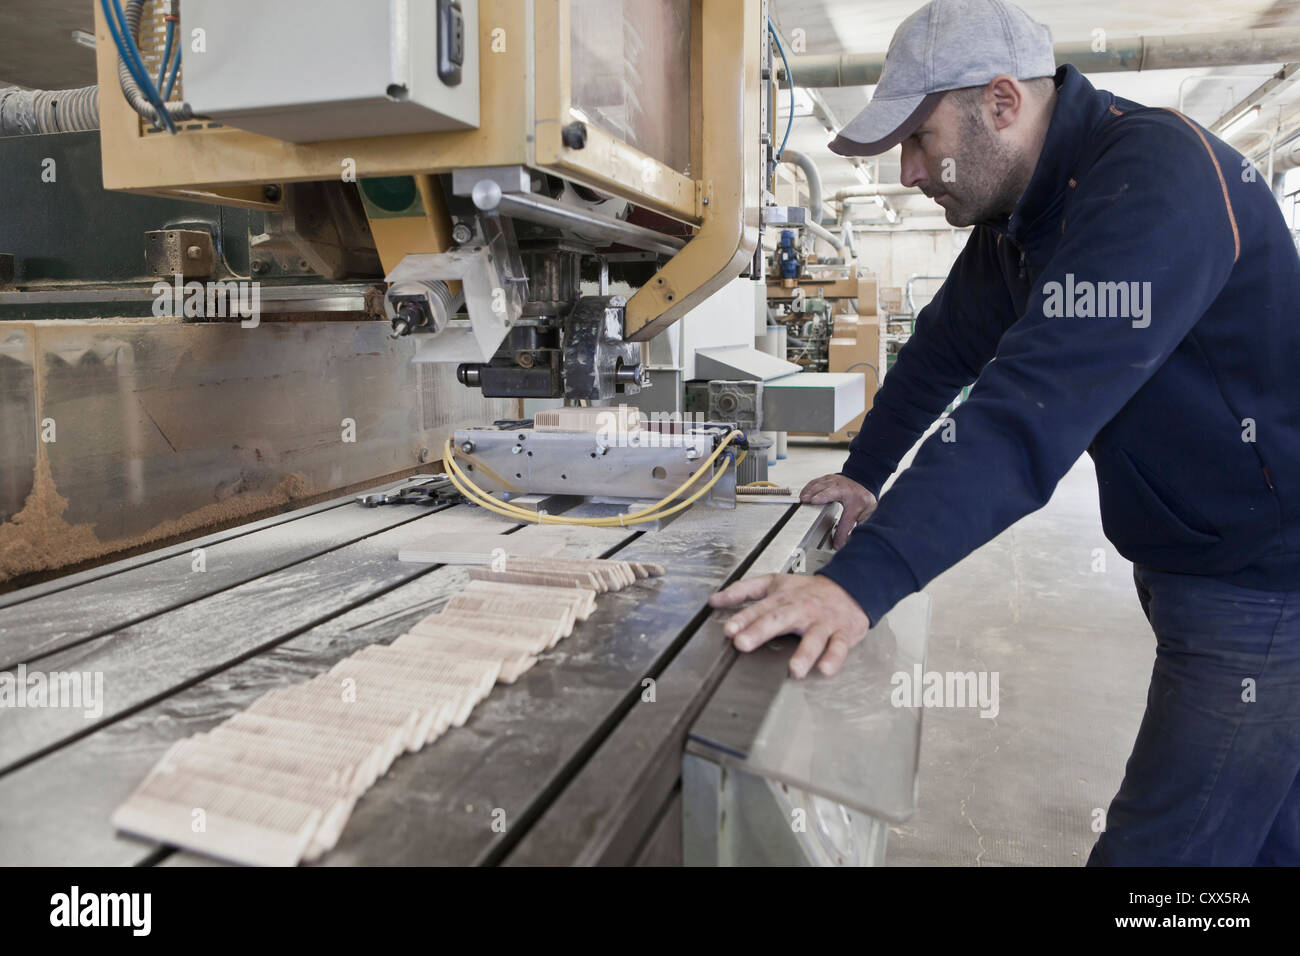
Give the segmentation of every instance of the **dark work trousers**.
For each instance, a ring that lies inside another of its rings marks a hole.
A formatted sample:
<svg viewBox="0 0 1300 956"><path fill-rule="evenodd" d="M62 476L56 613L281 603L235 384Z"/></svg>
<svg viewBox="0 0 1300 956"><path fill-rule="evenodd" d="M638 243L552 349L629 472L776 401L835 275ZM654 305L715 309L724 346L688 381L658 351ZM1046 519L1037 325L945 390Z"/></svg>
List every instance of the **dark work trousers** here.
<svg viewBox="0 0 1300 956"><path fill-rule="evenodd" d="M1300 865L1300 591L1274 592L1244 589L1203 577L1161 572L1137 566L1134 574L1140 602L1157 638L1157 652L1145 712L1121 787L1108 809L1106 828L1090 853L1088 865Z"/></svg>

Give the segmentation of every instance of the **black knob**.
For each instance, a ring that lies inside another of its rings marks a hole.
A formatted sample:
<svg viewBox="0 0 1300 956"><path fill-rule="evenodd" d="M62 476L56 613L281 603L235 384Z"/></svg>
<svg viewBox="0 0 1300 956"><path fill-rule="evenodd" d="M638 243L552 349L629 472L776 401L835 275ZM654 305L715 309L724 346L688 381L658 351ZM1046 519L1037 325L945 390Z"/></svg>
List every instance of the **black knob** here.
<svg viewBox="0 0 1300 956"><path fill-rule="evenodd" d="M587 129L585 124L579 121L575 121L562 128L562 142L567 148L576 149L581 149L585 147L587 139Z"/></svg>

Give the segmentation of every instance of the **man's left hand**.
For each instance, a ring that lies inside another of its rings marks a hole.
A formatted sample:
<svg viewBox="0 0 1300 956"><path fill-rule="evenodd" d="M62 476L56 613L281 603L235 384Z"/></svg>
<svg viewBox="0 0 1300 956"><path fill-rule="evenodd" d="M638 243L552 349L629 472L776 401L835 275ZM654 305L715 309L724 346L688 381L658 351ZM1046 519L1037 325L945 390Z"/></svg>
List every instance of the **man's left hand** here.
<svg viewBox="0 0 1300 956"><path fill-rule="evenodd" d="M739 651L748 652L783 634L799 635L801 640L788 666L794 677L805 677L815 664L823 675L830 676L838 672L849 651L867 635L871 622L856 601L839 585L823 575L770 574L742 580L709 597L710 605L718 608L735 607L747 601L757 602L733 614L723 629Z"/></svg>

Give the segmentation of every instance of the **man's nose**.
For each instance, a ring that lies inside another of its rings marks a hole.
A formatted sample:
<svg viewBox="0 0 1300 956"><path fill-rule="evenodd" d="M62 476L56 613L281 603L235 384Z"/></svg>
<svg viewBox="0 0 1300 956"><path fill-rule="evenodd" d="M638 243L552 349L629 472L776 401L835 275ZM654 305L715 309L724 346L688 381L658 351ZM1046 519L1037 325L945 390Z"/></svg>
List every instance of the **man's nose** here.
<svg viewBox="0 0 1300 956"><path fill-rule="evenodd" d="M900 179L901 184L907 187L914 187L926 179L926 171L918 148L906 139L902 144L901 150Z"/></svg>

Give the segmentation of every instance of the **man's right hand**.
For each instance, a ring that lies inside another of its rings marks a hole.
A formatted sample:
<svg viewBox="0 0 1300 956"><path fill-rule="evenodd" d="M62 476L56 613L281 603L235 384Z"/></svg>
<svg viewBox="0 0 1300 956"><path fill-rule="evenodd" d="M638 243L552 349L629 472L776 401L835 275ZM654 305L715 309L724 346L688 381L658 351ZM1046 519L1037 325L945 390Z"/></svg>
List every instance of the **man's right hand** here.
<svg viewBox="0 0 1300 956"><path fill-rule="evenodd" d="M862 485L841 474L830 474L810 481L800 492L800 498L803 503L820 504L839 502L844 508L833 533L833 549L840 550L857 524L866 519L877 507L877 498Z"/></svg>

